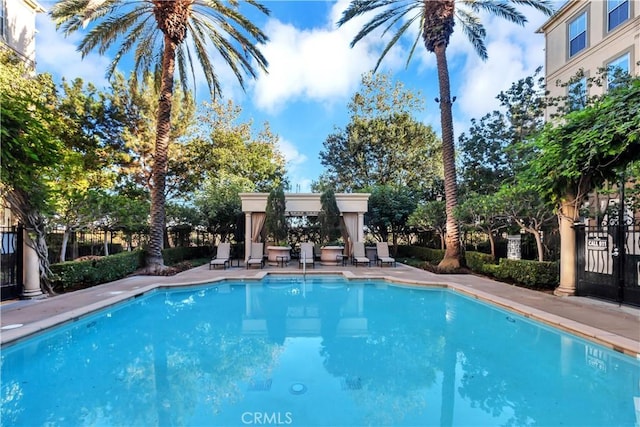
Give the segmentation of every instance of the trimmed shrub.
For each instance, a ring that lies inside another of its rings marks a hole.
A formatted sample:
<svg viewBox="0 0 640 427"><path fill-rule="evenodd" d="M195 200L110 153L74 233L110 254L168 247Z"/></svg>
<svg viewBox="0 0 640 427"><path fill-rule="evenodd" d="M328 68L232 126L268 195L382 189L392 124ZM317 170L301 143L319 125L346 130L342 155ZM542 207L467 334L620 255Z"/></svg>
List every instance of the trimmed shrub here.
<svg viewBox="0 0 640 427"><path fill-rule="evenodd" d="M190 247L176 247L163 249L162 254L165 265L171 266L181 262L187 260L212 256L212 249L208 246L192 246Z"/></svg>
<svg viewBox="0 0 640 427"><path fill-rule="evenodd" d="M559 262L544 262L525 260L511 260L502 258L495 273L496 278L507 280L512 280L518 284L528 288L545 289L555 289L559 281Z"/></svg>
<svg viewBox="0 0 640 427"><path fill-rule="evenodd" d="M445 250L428 248L417 246L399 245L397 255L398 257L418 259L432 264L436 264L440 262L444 257Z"/></svg>
<svg viewBox="0 0 640 427"><path fill-rule="evenodd" d="M51 265L51 270L54 275L53 282L54 289L66 289L74 287L89 286L93 286L98 284L121 279L134 272L141 267L143 260L143 251L134 251L132 252L123 252L118 254L91 260L81 261L73 261L55 264Z"/></svg>
<svg viewBox="0 0 640 427"><path fill-rule="evenodd" d="M472 251L467 251L465 254L466 263L467 267L476 272L483 272L485 265L495 265L495 261L490 254Z"/></svg>

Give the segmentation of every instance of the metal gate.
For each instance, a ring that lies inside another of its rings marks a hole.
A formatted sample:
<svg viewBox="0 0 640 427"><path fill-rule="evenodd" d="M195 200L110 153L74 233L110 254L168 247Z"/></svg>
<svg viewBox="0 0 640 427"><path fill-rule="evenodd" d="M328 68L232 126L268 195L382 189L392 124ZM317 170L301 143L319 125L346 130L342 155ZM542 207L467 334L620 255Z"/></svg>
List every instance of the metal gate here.
<svg viewBox="0 0 640 427"><path fill-rule="evenodd" d="M640 224L636 221L630 224L628 223L621 226L616 225L590 226L579 225L575 226L577 240L576 244L577 262L576 295L589 296L640 306Z"/></svg>
<svg viewBox="0 0 640 427"><path fill-rule="evenodd" d="M0 227L0 271L1 301L17 298L21 294L23 285L22 280L23 241L22 226L16 227Z"/></svg>

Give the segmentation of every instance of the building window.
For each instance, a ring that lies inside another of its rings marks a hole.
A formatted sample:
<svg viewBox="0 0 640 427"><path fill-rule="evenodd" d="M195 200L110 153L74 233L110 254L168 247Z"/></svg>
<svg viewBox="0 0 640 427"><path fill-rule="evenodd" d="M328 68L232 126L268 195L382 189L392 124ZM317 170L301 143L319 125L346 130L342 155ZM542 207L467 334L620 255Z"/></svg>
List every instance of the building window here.
<svg viewBox="0 0 640 427"><path fill-rule="evenodd" d="M4 0L0 0L0 38L4 40L5 38L6 40L5 29L5 23L6 15L5 2Z"/></svg>
<svg viewBox="0 0 640 427"><path fill-rule="evenodd" d="M572 111L580 110L586 107L587 101L587 81L585 76L580 79L568 85L568 102L569 110Z"/></svg>
<svg viewBox="0 0 640 427"><path fill-rule="evenodd" d="M629 0L607 0L607 9L608 31L612 30L624 22L629 18Z"/></svg>
<svg viewBox="0 0 640 427"><path fill-rule="evenodd" d="M587 45L587 13L583 12L579 16L569 23L569 57L573 56L584 49Z"/></svg>
<svg viewBox="0 0 640 427"><path fill-rule="evenodd" d="M630 66L630 53L628 52L615 59L607 64L607 85L609 89L614 87L623 79L629 74Z"/></svg>

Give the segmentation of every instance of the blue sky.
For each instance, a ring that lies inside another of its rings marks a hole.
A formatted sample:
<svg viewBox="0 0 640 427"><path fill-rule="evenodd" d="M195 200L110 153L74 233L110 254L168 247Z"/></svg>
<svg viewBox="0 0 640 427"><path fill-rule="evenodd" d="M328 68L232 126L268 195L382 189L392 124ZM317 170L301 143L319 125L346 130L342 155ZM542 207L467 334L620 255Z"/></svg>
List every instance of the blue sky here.
<svg viewBox="0 0 640 427"><path fill-rule="evenodd" d="M279 138L279 147L287 159L287 168L293 191L309 191L311 182L317 179L323 170L319 157L325 139L337 127L344 127L348 122L347 102L358 87L362 75L374 66L387 39L375 36L363 39L352 49L348 45L367 19L355 19L338 29L336 23L350 1L262 1L272 11L270 16L255 21L269 37L269 43L260 47L269 62L269 72L246 84L246 92L242 91L229 70L220 68L224 97L231 99L243 108L244 117L259 125L267 121ZM530 21L524 28L490 16L481 17L487 31L488 61L481 61L461 31L455 31L448 50L452 92L457 98L454 104L454 129L456 137L468 128L470 119L479 117L499 107L495 96L515 81L532 74L537 67L544 65L544 36L535 32L547 18L531 8L521 8ZM82 59L77 49L81 35L76 34L66 38L58 32L46 13L37 16L36 56L38 72L48 72L59 78L63 76L69 79L80 77L101 87L108 86L104 74L110 58L93 53ZM387 54L379 70L391 73L394 79L402 82L408 89L420 91L425 101L425 109L416 115L416 119L430 125L439 133L439 111L434 100L438 95L435 57L423 48L417 50L408 68L404 66L412 39L402 40L399 46ZM203 82L198 82L197 93L207 93ZM53 1L39 0L47 10L52 6ZM127 75L126 62L118 69Z"/></svg>

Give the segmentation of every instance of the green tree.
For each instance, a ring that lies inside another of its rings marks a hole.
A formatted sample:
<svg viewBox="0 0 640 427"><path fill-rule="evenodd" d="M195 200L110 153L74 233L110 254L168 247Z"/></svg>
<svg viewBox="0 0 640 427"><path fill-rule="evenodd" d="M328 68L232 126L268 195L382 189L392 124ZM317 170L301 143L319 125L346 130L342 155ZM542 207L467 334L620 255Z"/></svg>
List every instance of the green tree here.
<svg viewBox="0 0 640 427"><path fill-rule="evenodd" d="M410 215L406 224L421 231L433 231L440 237L440 248L444 250L445 248L446 218L445 202L441 200L435 200L431 201L419 203L415 210Z"/></svg>
<svg viewBox="0 0 640 427"><path fill-rule="evenodd" d="M552 208L540 198L539 194L531 188L527 188L521 185L504 185L496 195L501 201L502 211L508 220L516 224L523 230L533 236L536 242L536 248L539 261L544 261L543 228L557 218Z"/></svg>
<svg viewBox="0 0 640 427"><path fill-rule="evenodd" d="M420 27L410 50L407 64L412 56L421 37L427 50L435 54L438 74L442 136L447 220L447 242L445 256L440 265L444 267L459 268L462 255L460 244L458 224L454 216L454 210L457 204L457 189L451 95L446 50L454 30L454 22L458 23L481 58L486 60L487 52L484 41L486 31L477 15L478 12L487 12L515 23L523 25L528 19L513 6L518 4L531 6L549 15L553 12L550 0L513 0L509 2L466 0L353 0L343 14L337 25L342 25L354 18L373 11L380 11L371 20L364 25L351 43L352 47L365 36L380 28L386 32L396 27L395 33L384 49L376 65L376 69L389 51L416 21Z"/></svg>
<svg viewBox="0 0 640 427"><path fill-rule="evenodd" d="M236 242L243 241L242 235L244 231L244 218L239 193L253 191L253 185L247 179L230 174L222 173L217 176L206 179L202 188L195 193L194 204L200 211L205 219L208 231L219 236L222 242L228 242L234 234Z"/></svg>
<svg viewBox="0 0 640 427"><path fill-rule="evenodd" d="M334 190L331 188L327 188L322 193L320 197L321 209L318 215L318 219L320 227L320 234L321 242L326 244L337 241L341 236L341 225L340 212L337 203Z"/></svg>
<svg viewBox="0 0 640 427"><path fill-rule="evenodd" d="M132 184L149 191L153 178L154 152L154 136L157 128L158 88L152 73L146 73L140 81L134 74L127 79L120 73L115 73L112 80L110 99L122 112L122 139L124 144L118 178L118 186ZM172 102L171 127L167 157L167 168L165 178L165 199L169 199L190 193L196 188L200 180L193 172L193 160L188 157L186 148L187 138L195 122L195 114L196 106L192 94L176 88L174 98L179 102Z"/></svg>
<svg viewBox="0 0 640 427"><path fill-rule="evenodd" d="M320 158L327 171L322 176L320 186L332 186L337 191L358 191L374 185L389 185L408 186L426 192L437 178L442 176L441 154L437 137L431 128L415 120L410 114L420 110L420 96L408 90L399 82L392 84L388 75L384 74L377 75L365 74L362 79L361 88L352 96L349 106L351 118L345 129L338 129L326 138Z"/></svg>
<svg viewBox="0 0 640 427"><path fill-rule="evenodd" d="M283 186L280 185L270 191L267 199L267 203L265 212L266 216L265 221L265 228L269 237L273 239L276 245L280 245L286 242L287 234L287 222L285 214L286 210L286 201Z"/></svg>
<svg viewBox="0 0 640 427"><path fill-rule="evenodd" d="M369 209L366 215L366 221L367 225L378 241L386 242L389 240L389 233L391 233L394 250L397 250L397 243L399 235L406 233L407 229L408 218L417 207L417 203L415 195L411 189L403 186L378 185L371 189L371 195L369 199Z"/></svg>
<svg viewBox="0 0 640 427"><path fill-rule="evenodd" d="M215 101L203 104L198 115L198 129L185 146L186 155L190 158L190 168L195 175L202 179L214 179L220 175L228 176L232 175L243 179L250 187L244 191L260 191L267 192L276 186L285 183L285 160L277 145L278 136L272 133L268 123L264 123L262 127L255 132L252 121L239 121L242 109L231 101L224 103Z"/></svg>
<svg viewBox="0 0 640 427"><path fill-rule="evenodd" d="M548 124L544 129L530 144L535 154L528 167L521 175L521 179L540 195L543 201L551 204L557 209L560 222L561 254L561 281L558 293L573 293L575 289L575 233L572 226L577 217L580 206L590 191L608 181L612 182L619 180L622 169L640 159L640 78L634 77L628 83L617 85L587 108L567 114L558 124Z"/></svg>
<svg viewBox="0 0 640 427"><path fill-rule="evenodd" d="M505 228L509 225L504 211L504 207L500 198L493 194L472 194L464 200L464 202L457 206L455 213L458 219L472 229L485 233L490 243L491 254L495 260L496 252L495 237L500 230Z"/></svg>
<svg viewBox="0 0 640 427"><path fill-rule="evenodd" d="M503 182L513 177L513 169L506 152L507 147L511 144L511 134L505 116L498 111L484 115L479 121L472 119L468 134L462 133L459 138L459 155L460 159L462 187L465 191L483 194L491 194L497 191Z"/></svg>
<svg viewBox="0 0 640 427"><path fill-rule="evenodd" d="M121 58L133 49L134 71L136 75L151 69L161 70L151 191L151 233L146 256L147 270L158 274L165 269L162 253L165 224L165 179L167 170L175 71L177 66L180 81L186 89L188 68L194 76L194 64L190 62L195 56L200 63L211 93L215 95L221 92L220 84L211 59L210 48L216 50L230 67L240 84L244 87L244 73L255 76L255 66L266 71L267 61L255 44L267 41L266 36L240 12L237 0L230 3L216 2L195 2L191 0L178 0L170 1L154 0L133 4L124 0L101 0L94 2L71 0L61 0L52 7L51 14L57 25L67 36L91 24L97 24L83 36L79 49L84 56L96 48L102 55L118 40L122 41L107 71L108 77L112 75ZM270 13L265 7L253 0L246 1L264 14Z"/></svg>
<svg viewBox="0 0 640 427"><path fill-rule="evenodd" d="M50 75L43 74L35 75L18 59L4 51L0 55L0 139L0 156L2 163L0 170L0 194L28 232L26 244L35 250L39 259L40 286L43 292L53 293L50 283L51 272L49 266L47 245L45 240L46 232L45 215L54 211L51 203L49 183L52 177L56 176L65 152L65 147L54 128L61 125L61 118L55 109L56 91Z"/></svg>

